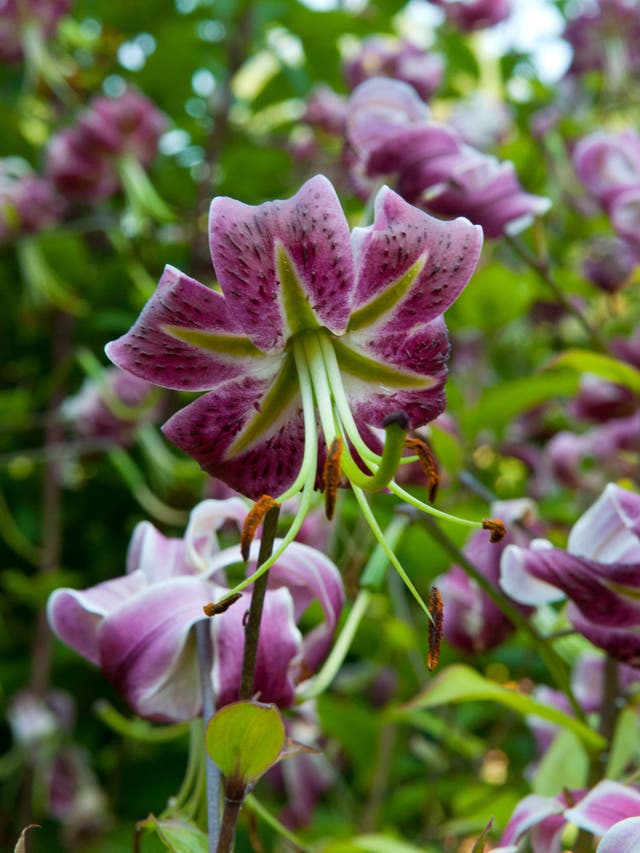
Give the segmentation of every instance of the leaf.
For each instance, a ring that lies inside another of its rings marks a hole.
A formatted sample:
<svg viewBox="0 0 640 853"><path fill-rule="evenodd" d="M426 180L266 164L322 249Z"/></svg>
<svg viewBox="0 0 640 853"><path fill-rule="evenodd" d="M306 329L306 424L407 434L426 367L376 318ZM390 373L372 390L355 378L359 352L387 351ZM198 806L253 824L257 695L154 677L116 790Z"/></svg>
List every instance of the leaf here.
<svg viewBox="0 0 640 853"><path fill-rule="evenodd" d="M517 690L505 687L484 677L468 666L461 664L451 666L435 679L412 701L399 710L399 714L449 703L486 700L497 702L523 715L532 714L539 716L573 732L590 750L598 750L603 748L607 742L602 736L588 726L556 708L548 706Z"/></svg>
<svg viewBox="0 0 640 853"><path fill-rule="evenodd" d="M488 836L493 824L493 818L489 820L489 821L478 838L476 840L472 849L471 853L483 853Z"/></svg>
<svg viewBox="0 0 640 853"><path fill-rule="evenodd" d="M498 435L514 417L545 401L554 397L572 395L578 390L578 378L574 373L559 370L502 382L497 386L486 389L482 394L479 402L462 414L461 420L465 434L473 436L483 429L490 429Z"/></svg>
<svg viewBox="0 0 640 853"><path fill-rule="evenodd" d="M637 752L640 740L638 729L637 712L633 707L627 707L622 710L617 720L607 764L605 778L619 779L635 756Z"/></svg>
<svg viewBox="0 0 640 853"><path fill-rule="evenodd" d="M544 796L554 796L560 793L564 788L577 789L584 787L587 783L589 764L589 759L581 743L574 733L565 729L555 737L552 744L541 760L534 778L532 788L534 793Z"/></svg>
<svg viewBox="0 0 640 853"><path fill-rule="evenodd" d="M209 853L208 836L194 824L188 821L175 819L169 820L162 820L150 814L146 819L135 824L138 830L148 830L155 831L160 839L172 853Z"/></svg>
<svg viewBox="0 0 640 853"><path fill-rule="evenodd" d="M206 736L206 747L210 756L227 779L232 778L242 782L245 787L253 783L277 761L285 743L285 734L283 722L278 709L275 705L252 702L237 702L224 707L213 716L207 727Z"/></svg>
<svg viewBox="0 0 640 853"><path fill-rule="evenodd" d="M581 373L589 373L594 374L605 380L625 386L635 393L640 393L640 370L627 363L603 354L575 348L567 350L555 358L548 367L554 368L558 366L571 368Z"/></svg>
<svg viewBox="0 0 640 853"><path fill-rule="evenodd" d="M364 851L368 853L431 853L433 848L418 847L393 837L376 834L358 836L350 839L334 841L319 849L323 853L360 853Z"/></svg>
<svg viewBox="0 0 640 853"><path fill-rule="evenodd" d="M14 849L14 853L26 853L27 849L26 844L26 834L30 828L39 828L39 825L35 824L30 824L23 829L16 845Z"/></svg>

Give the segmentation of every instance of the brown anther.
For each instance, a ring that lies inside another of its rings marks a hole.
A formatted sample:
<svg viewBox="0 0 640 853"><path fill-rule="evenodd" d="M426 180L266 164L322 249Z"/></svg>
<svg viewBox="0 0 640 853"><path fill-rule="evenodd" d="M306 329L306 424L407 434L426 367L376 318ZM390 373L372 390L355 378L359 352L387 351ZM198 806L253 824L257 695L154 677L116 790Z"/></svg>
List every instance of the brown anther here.
<svg viewBox="0 0 640 853"><path fill-rule="evenodd" d="M506 528L504 522L499 519L484 519L482 522L482 528L486 530L490 531L490 542L495 543L499 542L506 536Z"/></svg>
<svg viewBox="0 0 640 853"><path fill-rule="evenodd" d="M429 671L433 671L437 665L439 659L444 620L442 596L436 586L430 588L428 606L429 612L432 618L429 623L429 628L428 639L429 649L427 657L427 666Z"/></svg>
<svg viewBox="0 0 640 853"><path fill-rule="evenodd" d="M258 528L266 515L270 510L279 506L278 502L269 495L264 495L255 502L253 506L249 511L243 525L241 536L241 552L243 560L247 561L249 558L251 544Z"/></svg>
<svg viewBox="0 0 640 853"><path fill-rule="evenodd" d="M332 519L334 515L338 490L341 478L341 470L340 461L343 449L343 440L337 435L333 440L328 450L324 465L322 479L325 498L325 513L328 520Z"/></svg>
<svg viewBox="0 0 640 853"><path fill-rule="evenodd" d="M248 608L244 613L242 619L242 627L246 627L247 624L249 619L250 611Z"/></svg>
<svg viewBox="0 0 640 853"><path fill-rule="evenodd" d="M572 793L568 787L564 787L562 791L562 795L567 807L570 808L574 807L576 805L576 801Z"/></svg>
<svg viewBox="0 0 640 853"><path fill-rule="evenodd" d="M405 438L405 446L413 452L418 458L427 479L429 502L434 503L440 483L440 478L439 465L431 447L426 440L415 434Z"/></svg>
<svg viewBox="0 0 640 853"><path fill-rule="evenodd" d="M217 602L212 602L203 606L204 613L209 617L212 617L223 613L237 601L242 597L242 593L238 592L229 595Z"/></svg>

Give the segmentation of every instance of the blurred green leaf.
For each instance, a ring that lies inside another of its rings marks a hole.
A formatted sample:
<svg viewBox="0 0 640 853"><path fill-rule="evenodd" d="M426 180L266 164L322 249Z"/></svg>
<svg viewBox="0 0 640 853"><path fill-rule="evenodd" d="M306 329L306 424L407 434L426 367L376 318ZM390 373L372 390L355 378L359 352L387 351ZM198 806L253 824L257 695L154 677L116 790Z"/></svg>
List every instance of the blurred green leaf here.
<svg viewBox="0 0 640 853"><path fill-rule="evenodd" d="M640 370L627 363L603 354L581 349L568 349L553 359L550 367L569 367L580 373L589 373L594 374L605 380L625 386L636 393L640 393Z"/></svg>
<svg viewBox="0 0 640 853"><path fill-rule="evenodd" d="M535 774L532 785L533 792L543 796L554 796L560 793L564 788L573 789L579 789L585 786L587 782L589 767L589 759L582 744L573 732L566 730L560 731L542 757Z"/></svg>
<svg viewBox="0 0 640 853"><path fill-rule="evenodd" d="M150 830L155 832L169 850L173 853L209 853L209 845L207 835L194 824L184 819L162 820L150 814L146 819L137 824L138 830Z"/></svg>

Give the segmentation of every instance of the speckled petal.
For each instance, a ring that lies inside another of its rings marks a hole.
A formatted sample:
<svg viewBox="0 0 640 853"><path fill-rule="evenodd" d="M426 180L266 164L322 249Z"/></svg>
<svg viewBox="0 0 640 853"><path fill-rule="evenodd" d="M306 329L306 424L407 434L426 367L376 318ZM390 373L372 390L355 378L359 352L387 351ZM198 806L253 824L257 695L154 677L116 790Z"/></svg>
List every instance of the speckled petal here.
<svg viewBox="0 0 640 853"><path fill-rule="evenodd" d="M260 701L276 703L280 707L289 707L293 704L295 693L292 677L294 663L301 653L301 635L295 624L292 597L285 588L266 591L256 665L254 692L259 694ZM222 615L213 619L214 649L213 681L216 706L220 707L238 700L245 636L243 622L244 616L250 605L250 595L246 592L241 599Z"/></svg>
<svg viewBox="0 0 640 853"><path fill-rule="evenodd" d="M195 577L187 578L175 578L155 585L122 606L103 623L99 636L100 663L106 676L140 716L159 721L175 721L192 719L200 712L201 696L194 636L189 632L193 625L204 617L202 606L221 594L221 590Z"/></svg>
<svg viewBox="0 0 640 853"><path fill-rule="evenodd" d="M163 430L169 439L195 459L208 474L220 478L246 496L255 499L266 493L276 497L293 483L301 467L304 445L304 427L298 391L283 401L276 419L263 431L259 432L249 446L234 450L251 420L259 416L267 394L274 384L273 376L265 378L246 376L226 383L199 398L177 413L164 425Z"/></svg>
<svg viewBox="0 0 640 853"><path fill-rule="evenodd" d="M99 665L98 635L103 621L123 603L146 589L147 583L143 572L134 572L125 576L107 581L85 590L76 590L68 588L61 588L54 591L49 598L47 606L47 615L50 627L59 639L95 665Z"/></svg>
<svg viewBox="0 0 640 853"><path fill-rule="evenodd" d="M288 200L268 202L258 206L250 206L227 197L216 197L211 204L209 227L212 258L218 279L232 312L256 346L265 351L281 350L291 331L276 258L278 244L284 249L303 292L318 323L339 334L346 328L353 288L353 266L347 222L333 187L324 176L318 175L305 183L295 196Z"/></svg>
<svg viewBox="0 0 640 853"><path fill-rule="evenodd" d="M174 268L167 265L156 290L129 332L107 345L106 352L110 359L121 368L154 384L181 390L208 390L223 381L251 370L256 361L260 366L262 353L252 345L224 297Z"/></svg>
<svg viewBox="0 0 640 853"><path fill-rule="evenodd" d="M382 187L376 199L374 224L368 228L354 229L353 237L357 273L352 322L367 308L375 314L375 301L381 299L386 291L397 292L398 301L376 320L377 328L386 332L410 332L442 314L455 300L466 285L476 266L482 246L482 230L465 219L446 221L438 220L414 208L387 187ZM404 294L403 275L411 278L410 285Z"/></svg>

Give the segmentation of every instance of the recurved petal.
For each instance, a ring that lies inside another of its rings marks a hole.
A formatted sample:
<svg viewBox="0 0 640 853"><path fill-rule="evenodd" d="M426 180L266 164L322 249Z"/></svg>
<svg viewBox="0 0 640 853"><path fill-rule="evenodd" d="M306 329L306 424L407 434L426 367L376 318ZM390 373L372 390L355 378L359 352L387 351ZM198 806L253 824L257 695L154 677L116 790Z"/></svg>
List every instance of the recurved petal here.
<svg viewBox="0 0 640 853"><path fill-rule="evenodd" d="M565 594L561 589L550 583L540 579L530 571L531 562L539 552L554 549L550 542L541 539L532 541L530 549L514 545L507 546L502 555L500 565L500 586L513 600L522 604L533 605L547 604L564 598Z"/></svg>
<svg viewBox="0 0 640 853"><path fill-rule="evenodd" d="M640 847L640 817L632 817L621 821L613 826L604 836L598 846L596 853L635 853Z"/></svg>
<svg viewBox="0 0 640 853"><path fill-rule="evenodd" d="M344 590L340 574L334 563L327 557L316 549L303 544L294 542L285 551L276 564L269 571L269 588L276 589L282 587L287 589L292 597L294 608L294 618L297 623L311 603L316 600L320 603L324 617L323 622L304 635L303 645L304 665L313 672L325 657L331 645L336 625L344 603Z"/></svg>
<svg viewBox="0 0 640 853"><path fill-rule="evenodd" d="M240 529L249 511L243 499L236 497L223 500L209 499L198 504L191 512L189 522L185 532L184 545L189 563L198 572L206 571L213 556L219 552L219 548L216 533L227 521L234 521Z"/></svg>
<svg viewBox="0 0 640 853"><path fill-rule="evenodd" d="M567 819L581 828L598 835L602 835L618 822L626 818L640 816L640 791L636 788L629 787L609 780L604 780L599 783L576 805L566 811L565 815Z"/></svg>
<svg viewBox="0 0 640 853"><path fill-rule="evenodd" d="M236 315L223 296L172 267L167 265L154 293L129 332L107 345L106 352L110 359L123 369L156 385L181 390L207 390L224 381L260 366L264 356L245 335Z"/></svg>
<svg viewBox="0 0 640 853"><path fill-rule="evenodd" d="M353 266L348 225L335 191L326 177L319 175L306 182L293 198L251 206L227 197L216 197L211 204L209 226L211 253L217 276L231 311L256 346L265 351L281 350L288 336L313 320L338 334L344 331L348 320L353 289ZM284 249L284 263L276 255ZM302 293L291 293L292 288ZM292 273L294 282L288 281Z"/></svg>
<svg viewBox="0 0 640 853"><path fill-rule="evenodd" d="M501 844L506 846L515 843L526 833L543 821L563 812L563 804L556 798L532 794L525 797L517 806L501 838Z"/></svg>
<svg viewBox="0 0 640 853"><path fill-rule="evenodd" d="M187 563L184 543L182 539L165 537L147 520L136 525L131 538L127 553L127 572L142 571L150 584L175 576L193 574L194 569Z"/></svg>
<svg viewBox="0 0 640 853"><path fill-rule="evenodd" d="M603 563L624 562L640 562L640 495L609 483L596 502L584 513L571 530L568 541L568 550L574 554L584 556Z"/></svg>
<svg viewBox="0 0 640 853"><path fill-rule="evenodd" d="M280 385L271 377L245 376L229 381L199 398L177 413L164 425L163 430L169 439L199 462L202 468L213 476L218 477L246 496L255 499L266 493L277 497L293 483L300 469L304 447L304 428L298 391L295 386Z"/></svg>
<svg viewBox="0 0 640 853"><path fill-rule="evenodd" d="M99 631L104 619L114 612L131 598L147 588L147 581L142 571L133 573L99 584L86 590L76 590L68 588L61 588L54 591L49 598L47 606L47 616L51 629L60 640L84 657L96 665L100 665L98 642Z"/></svg>
<svg viewBox="0 0 640 853"><path fill-rule="evenodd" d="M356 285L350 329L357 329L375 324L386 332L410 332L439 316L453 303L467 283L476 266L482 246L482 230L463 218L447 221L438 220L412 206L387 187L383 187L376 197L374 225L353 230L353 240L356 259Z"/></svg>
<svg viewBox="0 0 640 853"><path fill-rule="evenodd" d="M591 619L585 616L574 604L570 604L567 609L567 617L575 629L584 636L595 646L605 651L612 657L632 667L640 667L640 634L637 629L626 627L618 628L614 626L597 624Z"/></svg>
<svg viewBox="0 0 640 853"><path fill-rule="evenodd" d="M126 602L103 623L98 638L100 665L108 678L138 715L157 721L178 721L192 719L200 712L201 695L194 636L189 632L193 625L204 617L203 605L223 594L223 590L194 577L182 577L157 584Z"/></svg>
<svg viewBox="0 0 640 853"><path fill-rule="evenodd" d="M286 589L266 590L256 665L254 691L262 702L273 702L280 707L288 707L293 704L295 693L293 679L294 665L301 652L301 637L295 623L292 597ZM213 682L217 708L237 700L240 686L245 635L243 621L250 604L250 596L245 592L244 597L221 615L213 618L214 651Z"/></svg>

